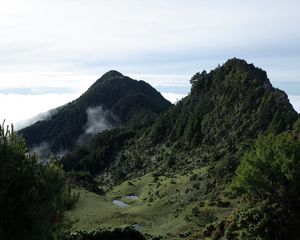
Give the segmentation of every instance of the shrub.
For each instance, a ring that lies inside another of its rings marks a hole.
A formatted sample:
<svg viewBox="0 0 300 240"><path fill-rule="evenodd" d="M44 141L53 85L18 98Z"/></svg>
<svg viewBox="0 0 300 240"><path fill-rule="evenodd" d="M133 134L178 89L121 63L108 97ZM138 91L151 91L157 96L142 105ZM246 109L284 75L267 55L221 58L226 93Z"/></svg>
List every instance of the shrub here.
<svg viewBox="0 0 300 240"><path fill-rule="evenodd" d="M58 239L63 236L68 229L69 221L65 218L63 213L72 202L76 200L67 187L64 174L60 164L55 159L51 159L48 163L40 163L35 155L27 153L26 145L24 140L16 135L12 127L4 130L4 123L0 128L0 224L0 239L12 240L15 239L25 239L35 240Z"/></svg>
<svg viewBox="0 0 300 240"><path fill-rule="evenodd" d="M272 134L261 136L256 142L253 149L245 154L236 172L236 176L233 182L232 187L237 193L242 195L246 200L246 207L239 209L235 215L235 225L242 230L245 239L251 239L255 237L259 239L299 239L300 229L299 230L300 220L300 148L299 133L297 129L293 131L287 131L276 136Z"/></svg>

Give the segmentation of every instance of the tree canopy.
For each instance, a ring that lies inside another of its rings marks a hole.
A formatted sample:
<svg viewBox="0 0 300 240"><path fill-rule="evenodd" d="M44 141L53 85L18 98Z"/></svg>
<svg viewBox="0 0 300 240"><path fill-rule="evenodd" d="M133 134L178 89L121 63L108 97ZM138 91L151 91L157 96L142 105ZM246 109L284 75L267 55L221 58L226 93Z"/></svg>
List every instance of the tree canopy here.
<svg viewBox="0 0 300 240"><path fill-rule="evenodd" d="M71 194L66 184L63 171L59 164L53 159L46 164L38 161L36 156L27 152L25 141L21 138L17 136L13 130L13 127L4 129L4 123L0 128L0 223L0 239L34 239L40 240L47 239L60 239L67 228L67 221L64 217L63 213L72 199Z"/></svg>
<svg viewBox="0 0 300 240"><path fill-rule="evenodd" d="M245 154L241 161L241 163L237 169L235 178L232 185L234 190L240 195L244 196L246 201L233 215L229 229L238 229L243 231L243 239L299 239L300 209L300 158L299 119L294 125L294 130L284 132L278 135L270 134L259 137L252 150Z"/></svg>
<svg viewBox="0 0 300 240"><path fill-rule="evenodd" d="M274 201L285 202L290 197L300 197L300 142L297 135L289 131L276 136L272 134L260 137L256 142L253 150L245 154L236 172L236 175L233 186L236 191L246 195L250 198L256 197L254 198L265 199L269 198Z"/></svg>

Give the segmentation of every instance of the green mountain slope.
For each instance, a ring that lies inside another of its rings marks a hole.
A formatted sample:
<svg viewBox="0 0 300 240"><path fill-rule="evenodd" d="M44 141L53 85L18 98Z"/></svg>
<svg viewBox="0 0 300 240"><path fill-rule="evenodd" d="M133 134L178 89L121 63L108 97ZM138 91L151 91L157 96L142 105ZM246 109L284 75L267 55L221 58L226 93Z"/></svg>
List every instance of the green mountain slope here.
<svg viewBox="0 0 300 240"><path fill-rule="evenodd" d="M148 124L154 121L160 113L165 111L171 104L157 91L144 81L137 81L123 75L116 71L109 71L98 80L78 99L55 110L53 114L47 119L36 123L19 131L19 133L23 135L30 147L46 142L49 146L52 152L57 152L72 149L77 143L80 136L84 135L82 142L87 141L85 132L89 121L87 109L90 109L92 122L98 125L98 129L113 128L119 126L124 126L137 128ZM95 128L90 128L88 134L92 134ZM101 124L105 126L99 126Z"/></svg>
<svg viewBox="0 0 300 240"><path fill-rule="evenodd" d="M298 116L289 101L286 94L279 89L273 88L267 76L266 72L243 60L235 59L230 59L223 65L213 70L209 73L204 72L195 74L191 80L192 86L190 94L162 115L141 137L137 137L135 142L125 148L112 171L121 169L128 178L134 177L148 172L160 170L167 173L172 168L180 171L189 170L195 167L204 166L209 164L216 168L219 163L224 165L220 171L233 173L241 155L253 142L258 135L268 131L278 133L290 128Z"/></svg>
<svg viewBox="0 0 300 240"><path fill-rule="evenodd" d="M253 139L259 132L263 132L268 129L276 131L282 131L291 125L297 115L289 102L286 94L278 89L273 88L264 71L249 64L242 60L234 59L230 59L222 66L217 68L209 73L204 72L198 73L191 79L192 87L190 95L171 109L155 125L151 131L151 136L158 141L162 141L167 139L174 140L180 139L187 143L200 144L212 144L229 142L236 143L240 142L240 138L248 137Z"/></svg>

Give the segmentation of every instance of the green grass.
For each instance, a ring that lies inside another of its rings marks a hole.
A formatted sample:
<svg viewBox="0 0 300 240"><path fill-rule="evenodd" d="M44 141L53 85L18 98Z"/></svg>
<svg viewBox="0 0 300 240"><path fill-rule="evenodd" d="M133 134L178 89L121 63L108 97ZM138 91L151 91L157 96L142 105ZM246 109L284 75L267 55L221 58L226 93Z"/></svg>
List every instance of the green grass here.
<svg viewBox="0 0 300 240"><path fill-rule="evenodd" d="M126 225L139 224L143 226L143 232L153 235L159 235L164 236L168 239L180 239L178 235L188 232L199 233L199 223L196 216L192 216L192 209L197 206L200 209L211 209L216 212L216 215L224 215L228 209L219 209L215 207L209 207L207 206L199 207L199 197L197 191L189 190L192 184L190 178L194 173L199 176L204 175L208 172L204 168L193 170L189 175L175 175L171 177L159 177L158 180L153 177L153 172L142 177L125 182L113 188L106 196L100 196L81 189L75 191L80 191L80 198L74 209L66 214L72 219L77 221L73 228L77 230L91 230L97 228L101 228L118 227ZM125 208L120 208L112 203L112 199L118 199L125 202L131 206ZM131 200L126 198L127 195L139 195L139 200ZM191 234L190 237L184 239L194 239Z"/></svg>

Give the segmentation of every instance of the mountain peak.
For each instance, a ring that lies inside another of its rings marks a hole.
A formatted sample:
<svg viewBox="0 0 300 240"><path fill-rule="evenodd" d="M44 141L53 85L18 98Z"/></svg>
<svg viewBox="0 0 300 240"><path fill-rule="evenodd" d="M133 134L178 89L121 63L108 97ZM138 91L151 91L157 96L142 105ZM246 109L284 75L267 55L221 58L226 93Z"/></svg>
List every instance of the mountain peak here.
<svg viewBox="0 0 300 240"><path fill-rule="evenodd" d="M262 87L270 92L273 88L269 80L265 71L257 67L252 64L247 63L244 59L233 58L226 61L223 65L219 66L210 72L208 73L205 71L196 73L191 79L191 83L193 84L192 93L199 94L200 89L202 91L209 90L213 88L218 88L235 90L239 91L245 89L256 87L257 88ZM194 92L193 90L198 90ZM248 92L249 94L252 92Z"/></svg>
<svg viewBox="0 0 300 240"><path fill-rule="evenodd" d="M121 73L115 70L111 70L107 72L99 79L104 80L114 78L118 78L123 77L125 76Z"/></svg>
<svg viewBox="0 0 300 240"><path fill-rule="evenodd" d="M90 118L100 126L105 125L105 129L124 126L137 127L141 127L149 124L155 120L161 112L167 111L171 103L164 98L161 94L148 84L141 81L137 81L123 75L119 71L111 70L105 74L99 79L80 97L72 102L61 107L46 121L41 121L19 131L27 141L30 147L46 142L49 144L51 151L56 152L63 150L69 150L75 147L80 136L84 133ZM95 115L89 115L90 112Z"/></svg>
<svg viewBox="0 0 300 240"><path fill-rule="evenodd" d="M267 80L269 83L269 81L267 78L267 72L262 69L255 66L251 63L248 63L246 60L237 58L232 58L228 60L220 67L228 71L225 72L228 73L233 70L235 71L237 70L241 72L247 73L251 73L252 74L251 77L256 77Z"/></svg>
<svg viewBox="0 0 300 240"><path fill-rule="evenodd" d="M158 130L154 128L153 132L154 138L160 138L165 139L169 136L170 139L179 139L181 135L186 135L186 141L198 144L209 144L223 141L230 145L230 141L238 141L242 139L252 138L258 134L266 131L270 129L275 132L279 132L290 128L297 115L284 92L273 87L269 80L265 71L248 63L244 60L234 58L228 60L226 63L209 72L196 73L191 79L192 87L190 94L181 103L172 108L174 116L170 117L168 112L156 125ZM178 112L182 113L179 117L174 115ZM174 123L169 119L176 119ZM164 133L159 129L165 129ZM187 123L186 119L190 119Z"/></svg>
<svg viewBox="0 0 300 240"><path fill-rule="evenodd" d="M235 57L230 59L229 59L223 64L226 65L249 65L246 60L242 59L240 59Z"/></svg>

